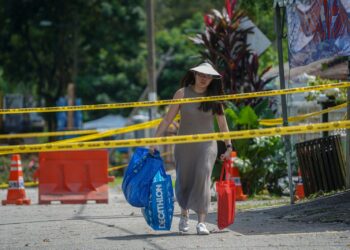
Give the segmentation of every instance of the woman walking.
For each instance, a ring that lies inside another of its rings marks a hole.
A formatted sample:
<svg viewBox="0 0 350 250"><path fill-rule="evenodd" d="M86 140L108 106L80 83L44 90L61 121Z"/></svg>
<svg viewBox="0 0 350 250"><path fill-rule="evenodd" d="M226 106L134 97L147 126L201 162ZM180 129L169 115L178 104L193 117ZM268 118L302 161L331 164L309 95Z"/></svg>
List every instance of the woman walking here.
<svg viewBox="0 0 350 250"><path fill-rule="evenodd" d="M189 231L189 209L195 211L198 216L197 233L201 235L208 235L209 232L205 224L205 220L210 204L210 178L217 154L217 145L216 141L203 142L186 144L175 144L176 182L175 191L177 200L181 209L179 228L180 233ZM205 102L201 103L175 104L170 106L169 110L158 127L155 134L156 138L162 136L173 121L179 111L181 116L178 134L183 135L210 133L214 133L214 119L216 118L221 132L228 132L228 128L224 114L223 105L217 102ZM198 66L190 69L183 78L181 82L182 87L175 93L173 99L221 95L223 94L223 88L219 73L208 63L203 63ZM226 152L221 157L221 159L229 159L232 150L232 146L229 140L225 140ZM154 150L154 145L149 149Z"/></svg>

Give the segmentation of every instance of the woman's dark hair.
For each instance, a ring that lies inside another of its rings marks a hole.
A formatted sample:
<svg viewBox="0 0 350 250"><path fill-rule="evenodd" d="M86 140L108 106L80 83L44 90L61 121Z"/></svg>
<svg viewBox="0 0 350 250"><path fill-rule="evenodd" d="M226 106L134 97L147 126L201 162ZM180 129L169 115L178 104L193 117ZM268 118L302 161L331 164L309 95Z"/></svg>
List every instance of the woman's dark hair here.
<svg viewBox="0 0 350 250"><path fill-rule="evenodd" d="M221 102L216 101L216 102L211 101L209 102L202 102L199 107L199 111L200 110L207 112L211 110L213 114L223 115L223 104L224 104L221 100ZM223 86L221 80L222 79L217 79L213 78L210 84L208 85L206 94L207 96L211 96L224 95ZM186 87L190 85L194 85L195 83L195 72L191 71L188 71L182 79L181 82L181 87Z"/></svg>

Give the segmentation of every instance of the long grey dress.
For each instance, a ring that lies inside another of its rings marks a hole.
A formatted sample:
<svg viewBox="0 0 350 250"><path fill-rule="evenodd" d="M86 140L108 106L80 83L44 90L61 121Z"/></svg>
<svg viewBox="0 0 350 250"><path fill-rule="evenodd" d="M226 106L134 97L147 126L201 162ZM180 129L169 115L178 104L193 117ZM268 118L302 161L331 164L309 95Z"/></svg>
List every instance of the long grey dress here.
<svg viewBox="0 0 350 250"><path fill-rule="evenodd" d="M191 209L198 213L207 213L210 205L210 177L217 153L217 143L214 141L205 142L184 144L175 144L176 180L176 186L175 188L177 201L182 209ZM204 112L198 109L200 103L180 104L180 110L181 120L178 134L183 135L207 133L212 133L214 130L213 122L214 116L211 111L207 112ZM199 94L194 91L190 85L184 89L184 97L197 97L204 96L204 94Z"/></svg>

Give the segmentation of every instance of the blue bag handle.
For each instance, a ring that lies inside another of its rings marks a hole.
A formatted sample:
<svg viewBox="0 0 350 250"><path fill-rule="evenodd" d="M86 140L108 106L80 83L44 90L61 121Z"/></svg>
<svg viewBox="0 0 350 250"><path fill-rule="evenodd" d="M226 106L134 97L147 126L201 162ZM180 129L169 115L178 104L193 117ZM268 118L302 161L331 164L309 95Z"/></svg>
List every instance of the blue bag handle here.
<svg viewBox="0 0 350 250"><path fill-rule="evenodd" d="M136 173L138 173L141 169L143 166L143 162L148 158L150 158L161 159L160 154L161 153L157 150L155 150L154 154L148 153L141 158L135 165L133 172Z"/></svg>

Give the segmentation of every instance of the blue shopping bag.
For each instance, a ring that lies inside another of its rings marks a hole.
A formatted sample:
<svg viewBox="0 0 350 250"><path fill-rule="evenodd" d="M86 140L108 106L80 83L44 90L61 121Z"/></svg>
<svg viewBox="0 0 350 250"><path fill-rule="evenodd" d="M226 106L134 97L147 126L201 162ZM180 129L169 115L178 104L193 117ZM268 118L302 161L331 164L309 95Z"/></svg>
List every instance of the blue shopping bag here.
<svg viewBox="0 0 350 250"><path fill-rule="evenodd" d="M157 172L157 173L154 177L151 187L148 206L141 209L144 217L147 223L152 229L157 230L170 230L172 222L173 215L174 209L174 194L172 184L171 176L167 175L163 167Z"/></svg>
<svg viewBox="0 0 350 250"><path fill-rule="evenodd" d="M136 207L144 207L148 205L149 194L153 179L156 174L163 166L163 162L158 151L156 151L152 156L147 148L136 148L131 160L128 165L126 172L125 172L122 184L122 189L125 197L129 204Z"/></svg>

